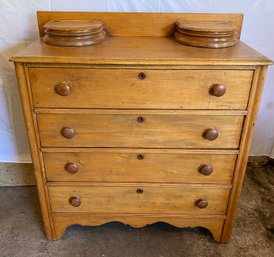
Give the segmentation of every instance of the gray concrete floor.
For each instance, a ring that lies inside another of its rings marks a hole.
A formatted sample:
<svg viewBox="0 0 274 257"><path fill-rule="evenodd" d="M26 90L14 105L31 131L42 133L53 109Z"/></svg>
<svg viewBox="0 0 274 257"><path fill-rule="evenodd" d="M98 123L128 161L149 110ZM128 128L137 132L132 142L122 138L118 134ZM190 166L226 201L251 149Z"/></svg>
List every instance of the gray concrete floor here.
<svg viewBox="0 0 274 257"><path fill-rule="evenodd" d="M229 257L274 257L274 169L273 160L263 163L250 163L248 169L242 193L232 237L230 243L225 246L214 242L206 231L197 229L179 229L163 223L158 223L139 229L134 229L128 226L115 222L96 227L87 227L73 226L68 229L64 237L57 241L47 241L44 236L42 227L37 194L35 187L0 187L0 257L43 257L47 256L83 257L87 256L98 257L187 257L191 256L200 257Z"/></svg>

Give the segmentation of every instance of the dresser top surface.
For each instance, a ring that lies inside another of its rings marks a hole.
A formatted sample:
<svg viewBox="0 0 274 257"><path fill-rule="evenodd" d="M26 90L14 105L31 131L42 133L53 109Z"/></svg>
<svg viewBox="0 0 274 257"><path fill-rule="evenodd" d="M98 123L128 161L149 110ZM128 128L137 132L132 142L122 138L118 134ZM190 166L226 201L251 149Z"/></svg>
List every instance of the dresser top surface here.
<svg viewBox="0 0 274 257"><path fill-rule="evenodd" d="M40 40L34 42L10 59L15 62L40 63L55 63L78 64L106 64L129 65L268 65L273 62L242 42L233 47L218 49L211 49L186 46L178 44L172 37L113 37L111 36L106 38L104 42L97 45L81 47L60 47L47 45Z"/></svg>

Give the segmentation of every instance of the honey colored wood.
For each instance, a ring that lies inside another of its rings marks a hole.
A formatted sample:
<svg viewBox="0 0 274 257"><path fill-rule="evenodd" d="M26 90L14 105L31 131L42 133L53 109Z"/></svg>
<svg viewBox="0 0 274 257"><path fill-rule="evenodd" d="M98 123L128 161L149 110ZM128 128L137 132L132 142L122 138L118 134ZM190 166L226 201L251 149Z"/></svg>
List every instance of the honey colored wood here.
<svg viewBox="0 0 274 257"><path fill-rule="evenodd" d="M73 152L69 153L65 152L43 153L48 182L49 181L75 181L130 182L145 182L178 183L208 183L231 184L236 159L236 155L197 154L189 154L171 151L164 151L153 150L153 152L146 149L142 149L128 150L120 149L105 151L105 149L99 149L88 152L83 151L78 153ZM212 173L209 175L203 175L200 171L201 165L210 165L212 168ZM67 164L71 164L73 171L75 171L74 167L77 166L77 172L72 172L66 170ZM140 159L139 155L143 156Z"/></svg>
<svg viewBox="0 0 274 257"><path fill-rule="evenodd" d="M55 67L62 68L72 68L70 67L79 68L84 68L99 69L103 68L108 69L136 69L136 67L141 70L149 68L151 69L158 70L165 70L163 69L172 70L226 70L252 70L254 71L257 67L257 65L239 65L235 66L227 65L219 65L209 66L211 67L204 65L157 65L155 66L138 64L140 65L126 65L106 64L102 65L98 64L80 64L74 63L76 64L66 63L60 63L56 64L52 63L28 63L27 66L29 68L51 68ZM12 61L13 57L9 60Z"/></svg>
<svg viewBox="0 0 274 257"><path fill-rule="evenodd" d="M45 34L43 38L43 42L49 45L67 47L76 47L92 45L101 43L105 39L104 22L97 20L51 20L44 24L43 26Z"/></svg>
<svg viewBox="0 0 274 257"><path fill-rule="evenodd" d="M100 186L83 186L79 187L69 186L49 186L49 193L51 201L52 212L79 212L102 213L132 213L155 214L159 213L164 214L175 214L222 215L226 214L227 202L230 190L229 189L213 188L193 187L176 186L168 187L155 185L151 187L146 184L131 186L122 185L104 186L103 184ZM196 202L201 199L205 199L208 203L208 207L202 209L196 206ZM70 202L71 197L79 198L82 204L75 208Z"/></svg>
<svg viewBox="0 0 274 257"><path fill-rule="evenodd" d="M28 137L29 146L32 158L38 191L40 205L44 228L47 239L54 239L54 228L51 213L50 203L49 203L47 187L45 185L46 182L43 173L43 169L41 161L41 157L39 151L39 142L38 144L39 136L36 130L35 117L32 111L31 99L28 88L28 84L26 72L25 65L21 63L16 63L15 66L18 83L19 90L21 98L24 115L26 129Z"/></svg>
<svg viewBox="0 0 274 257"><path fill-rule="evenodd" d="M80 69L51 67L53 68L30 68L29 71L32 89L34 105L36 107L81 108L143 108L166 109L246 109L253 74L252 70L241 71L237 70L171 70L135 69ZM222 95L217 94L220 90L213 90L212 87L216 88L219 84L226 88ZM193 95L195 95L195 101L191 100ZM143 74L144 78L138 78ZM214 91L215 95L211 92Z"/></svg>
<svg viewBox="0 0 274 257"><path fill-rule="evenodd" d="M64 109L48 108L34 108L35 113L38 114L78 114L101 115L115 115L123 113L126 113L131 115L135 115L139 116L141 111L143 114L160 115L158 114L167 115L165 114L172 115L193 115L198 116L196 115L203 116L242 116L247 114L247 110L184 110L175 110L165 109L161 110L161 109L157 110L145 109L124 109L126 110L120 109L72 109L68 108Z"/></svg>
<svg viewBox="0 0 274 257"><path fill-rule="evenodd" d="M223 243L228 243L232 232L233 224L236 215L237 207L245 174L246 166L251 145L252 141L252 138L257 117L264 83L265 78L267 69L267 65L262 67L258 67L256 71L252 86L251 96L249 101L248 112L243 130L243 134L240 146L240 151L238 159L235 170L235 174L232 188L228 206L228 216L226 221L224 225L221 241Z"/></svg>
<svg viewBox="0 0 274 257"><path fill-rule="evenodd" d="M53 217L55 225L55 240L60 239L64 233L67 227L74 224L78 224L84 226L96 226L101 225L108 222L117 221L133 227L138 228L161 221L178 227L195 227L200 226L208 229L211 233L216 241L220 241L222 228L224 222L224 218L216 215L212 217L208 215L201 216L197 216L191 215L191 217L184 215L180 216L176 215L144 215L136 214L132 215L128 214L124 215L120 214L105 214L83 213L53 213Z"/></svg>
<svg viewBox="0 0 274 257"><path fill-rule="evenodd" d="M69 20L59 19L55 19L49 21L43 25L44 31L47 30L52 30L56 31L61 32L61 33L65 31L70 34L69 35L73 34L74 31L77 31L77 33L82 32L91 32L96 31L101 29L104 25L103 21L97 20Z"/></svg>
<svg viewBox="0 0 274 257"><path fill-rule="evenodd" d="M38 23L40 36L44 36L43 25L50 20L57 20L62 19L69 20L73 20L81 18L81 20L101 20L105 23L108 33L112 36L152 36L161 37L172 36L175 28L175 22L178 20L193 21L197 21L201 20L206 21L225 21L233 23L236 27L238 36L241 34L243 15L241 14L213 14L173 13L131 13L107 12L109 13L101 12L52 12L42 11L37 13Z"/></svg>
<svg viewBox="0 0 274 257"><path fill-rule="evenodd" d="M59 48L54 46L46 45L40 40L35 41L26 48L11 58L11 61L32 63L61 64L82 64L87 65L91 64L102 65L153 65L157 66L180 65L221 65L226 66L233 65L237 66L250 65L267 65L272 64L270 60L245 44L241 42L234 47L221 49L203 49L180 45L173 38L153 37L114 37L108 36L103 43L98 45L75 48Z"/></svg>
<svg viewBox="0 0 274 257"><path fill-rule="evenodd" d="M221 48L225 48L235 46L238 42L238 40L236 36L226 37L219 37L215 38L205 37L200 37L188 35L177 32L175 32L174 36L176 41L181 44L194 47L213 48L217 49Z"/></svg>
<svg viewBox="0 0 274 257"><path fill-rule="evenodd" d="M244 116L216 116L170 114L167 112L164 114L150 114L149 111L140 110L138 115L131 114L126 111L121 111L116 114L110 114L106 111L102 114L38 114L37 117L40 134L41 144L44 147L135 147L158 148L238 148ZM218 138L212 141L208 140L203 137L204 132L209 129L217 129L219 134ZM69 128L74 131L74 136L68 139L60 133L65 128ZM146 120L141 123L137 120L139 116L143 116Z"/></svg>
<svg viewBox="0 0 274 257"><path fill-rule="evenodd" d="M223 22L191 21L186 21L182 20L176 22L177 30L174 35L175 38L178 43L195 47L216 48L222 48L234 46L238 43L239 39L236 32L236 26L230 22L222 21Z"/></svg>
<svg viewBox="0 0 274 257"><path fill-rule="evenodd" d="M242 15L184 14L102 13L64 13L38 12L40 34L44 23L52 19L102 19L106 24L109 35L102 44L78 48L69 47L63 48L44 44L41 39L31 44L11 59L15 64L33 161L35 169L45 231L48 239L59 239L67 227L74 224L87 225L97 225L116 220L135 227L139 227L161 221L177 226L205 227L211 231L215 239L225 244L229 239L244 175L245 167L267 66L273 62L243 43L224 49L204 49L180 45L171 37L175 29L175 21L180 19L214 21L226 20L236 25L240 35ZM209 131L214 132L215 137L205 135Z"/></svg>
<svg viewBox="0 0 274 257"><path fill-rule="evenodd" d="M207 154L212 155L210 154L217 155L234 155L239 153L239 150L231 149L214 149L216 150L208 149L142 149L144 150L148 153L154 153L155 151L158 153L162 153L183 154ZM45 153L56 153L60 152L69 153L78 153L82 152L91 153L95 151L98 151L103 150L103 152L107 153L109 152L118 153L122 151L125 153L134 153L138 154L139 153L141 148L137 149L131 148L103 148L105 149L99 148L41 148L41 151Z"/></svg>
<svg viewBox="0 0 274 257"><path fill-rule="evenodd" d="M102 27L94 30L75 30L77 29L66 31L67 30L61 31L57 29L46 29L44 30L45 34L56 36L85 36L97 34L105 30L103 26Z"/></svg>
<svg viewBox="0 0 274 257"><path fill-rule="evenodd" d="M102 43L105 37L105 32L103 31L96 34L89 35L85 36L73 36L75 37L69 36L57 36L48 34L43 37L43 42L46 44L55 46L66 47L77 47L94 45Z"/></svg>
<svg viewBox="0 0 274 257"><path fill-rule="evenodd" d="M236 25L235 25L232 23L224 20L219 22L215 20L216 21L211 22L203 20L197 21L192 21L178 20L176 23L176 24L178 28L196 32L200 32L219 33L234 33L237 29Z"/></svg>
<svg viewBox="0 0 274 257"><path fill-rule="evenodd" d="M222 38L234 36L236 34L233 32L220 32L216 33L212 32L208 32L194 31L186 29L180 29L178 26L175 30L183 34L189 35L192 36L200 36L212 38L212 37L217 38Z"/></svg>
<svg viewBox="0 0 274 257"><path fill-rule="evenodd" d="M66 181L58 182L52 182L48 181L46 186L57 187L79 187L77 188L86 187L99 187L103 186L106 187L134 187L138 188L143 186L147 186L151 188L157 187L158 188L187 188L194 189L194 188L198 189L202 187L202 188L209 189L217 189L215 188L229 190L233 187L232 186L231 184L211 184L205 183L200 184L194 183L196 184L184 183L151 183L143 182L139 183L135 182L134 183L128 182L112 183L114 182L86 182L88 181L82 182L75 181L71 182L64 182Z"/></svg>

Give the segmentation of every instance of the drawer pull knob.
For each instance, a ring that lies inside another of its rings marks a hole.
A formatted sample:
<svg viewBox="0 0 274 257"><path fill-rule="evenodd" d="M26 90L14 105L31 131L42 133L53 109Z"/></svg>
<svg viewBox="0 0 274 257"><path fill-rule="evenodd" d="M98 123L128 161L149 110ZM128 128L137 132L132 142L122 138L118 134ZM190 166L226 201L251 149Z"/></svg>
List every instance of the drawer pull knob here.
<svg viewBox="0 0 274 257"><path fill-rule="evenodd" d="M65 169L68 173L73 174L77 173L78 171L78 165L75 163L68 163L65 165Z"/></svg>
<svg viewBox="0 0 274 257"><path fill-rule="evenodd" d="M211 95L218 97L219 97L223 96L226 92L226 86L223 84L214 84L210 89L210 91L209 91Z"/></svg>
<svg viewBox="0 0 274 257"><path fill-rule="evenodd" d="M145 118L143 116L139 116L137 119L138 122L141 123L145 121Z"/></svg>
<svg viewBox="0 0 274 257"><path fill-rule="evenodd" d="M74 137L75 136L75 132L73 128L68 127L64 127L63 129L62 127L61 133L63 136L64 137L68 139L70 139Z"/></svg>
<svg viewBox="0 0 274 257"><path fill-rule="evenodd" d="M212 141L218 138L219 134L218 130L216 129L206 129L203 133L203 137L208 140L211 141Z"/></svg>
<svg viewBox="0 0 274 257"><path fill-rule="evenodd" d="M213 171L213 169L211 165L204 164L202 165L198 168L198 171L202 174L206 176L211 175Z"/></svg>
<svg viewBox="0 0 274 257"><path fill-rule="evenodd" d="M141 80L144 80L146 77L147 76L145 72L141 72L138 74L138 78Z"/></svg>
<svg viewBox="0 0 274 257"><path fill-rule="evenodd" d="M138 154L137 157L138 160L143 160L144 159L144 155L142 154Z"/></svg>
<svg viewBox="0 0 274 257"><path fill-rule="evenodd" d="M199 209L203 209L207 207L208 205L208 204L207 200L203 199L200 199L195 202L196 207L201 208Z"/></svg>
<svg viewBox="0 0 274 257"><path fill-rule="evenodd" d="M144 192L143 189L137 189L136 192L138 194L142 194Z"/></svg>
<svg viewBox="0 0 274 257"><path fill-rule="evenodd" d="M81 205L81 201L80 198L76 197L72 197L69 199L69 203L74 207L79 207Z"/></svg>
<svg viewBox="0 0 274 257"><path fill-rule="evenodd" d="M63 96L68 96L71 92L71 87L69 83L67 82L62 82L58 84L55 87L55 91L58 95Z"/></svg>

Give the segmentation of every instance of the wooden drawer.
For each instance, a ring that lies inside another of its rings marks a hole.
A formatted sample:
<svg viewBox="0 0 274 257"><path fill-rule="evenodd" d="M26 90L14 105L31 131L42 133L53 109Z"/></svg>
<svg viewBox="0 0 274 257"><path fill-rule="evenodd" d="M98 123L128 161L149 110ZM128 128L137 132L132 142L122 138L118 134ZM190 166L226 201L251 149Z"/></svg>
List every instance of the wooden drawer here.
<svg viewBox="0 0 274 257"><path fill-rule="evenodd" d="M201 186L173 185L165 186L154 184L155 185L121 184L116 184L100 185L96 184L87 186L74 184L63 186L48 186L51 203L52 212L80 212L103 213L142 213L199 214L225 214L226 212L228 198L230 190L227 188L220 188ZM196 206L197 200L206 200L209 205L205 208L201 209ZM72 206L71 202L75 205L81 204L77 207Z"/></svg>
<svg viewBox="0 0 274 257"><path fill-rule="evenodd" d="M253 73L251 70L150 70L124 69L105 69L63 68L30 68L29 73L33 96L34 107L86 108L130 108L169 109L246 109ZM224 84L226 87L226 93L221 97L212 96L209 92L215 84Z"/></svg>
<svg viewBox="0 0 274 257"><path fill-rule="evenodd" d="M220 116L214 115L194 115L190 112L189 114L181 114L180 112L172 111L159 112L155 111L91 111L81 112L73 111L67 111L63 113L41 114L37 115L41 144L44 147L127 147L150 148L238 148L239 142L244 116L236 115L224 115ZM218 133L218 138L214 140L209 140L204 138L207 131L214 133ZM69 139L65 137L73 137Z"/></svg>
<svg viewBox="0 0 274 257"><path fill-rule="evenodd" d="M175 150L125 149L91 149L85 150L81 149L85 152L47 152L43 154L46 171L46 176L48 181L65 181L118 182L159 182L182 183L217 183L230 184L232 179L236 159L236 155L227 154L193 153L191 154L186 151L180 150Z"/></svg>

